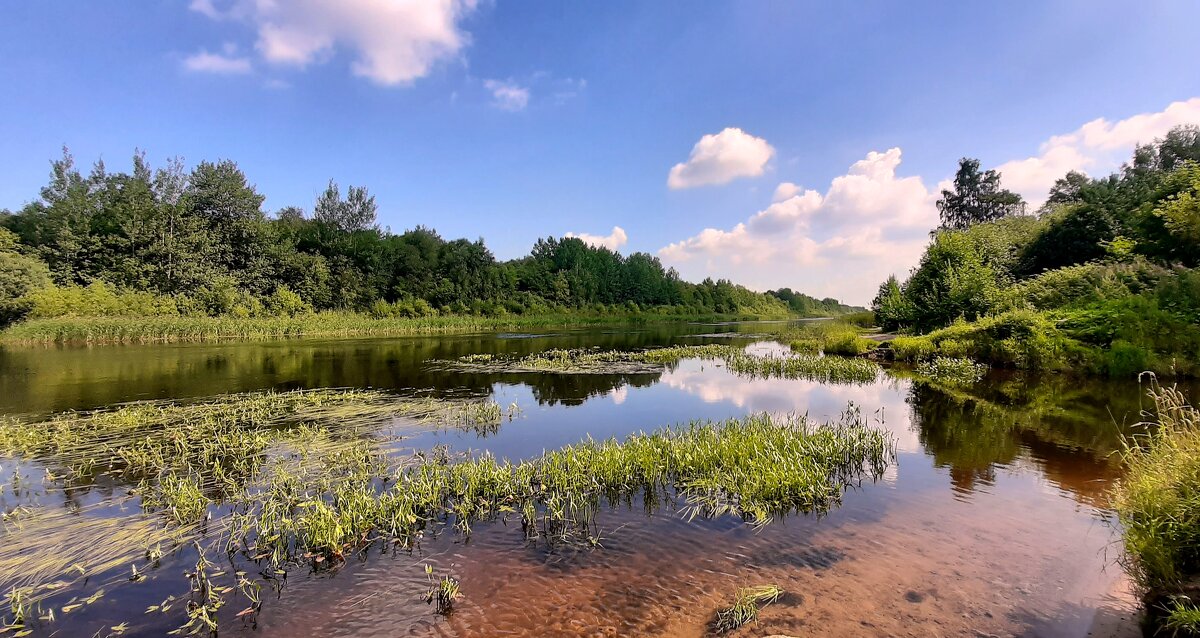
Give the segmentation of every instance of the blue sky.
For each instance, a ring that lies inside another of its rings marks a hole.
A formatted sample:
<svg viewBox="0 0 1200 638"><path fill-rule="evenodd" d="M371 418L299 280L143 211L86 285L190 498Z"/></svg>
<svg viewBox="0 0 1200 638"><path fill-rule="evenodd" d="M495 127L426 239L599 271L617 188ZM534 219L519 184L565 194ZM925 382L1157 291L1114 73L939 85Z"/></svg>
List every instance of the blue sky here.
<svg viewBox="0 0 1200 638"><path fill-rule="evenodd" d="M845 3L719 2L472 2L461 0L165 0L161 2L46 2L6 3L0 27L0 116L0 208L17 208L35 197L63 143L86 165L101 156L111 169L125 170L136 146L156 165L168 158L235 159L267 199L266 209L311 204L328 179L369 187L379 203L381 224L399 230L423 223L450 237L483 237L500 259L523 255L538 236L585 233L627 250L654 252L691 279L722 275L761 289L783 285L864 303L881 277L911 268L927 236L936 189L963 155L977 156L1033 199L1069 167L1103 174L1116 166L1135 141L1148 141L1174 124L1200 120L1200 42L1194 36L1200 4L1181 2ZM672 168L691 159L690 178L667 183Z"/></svg>

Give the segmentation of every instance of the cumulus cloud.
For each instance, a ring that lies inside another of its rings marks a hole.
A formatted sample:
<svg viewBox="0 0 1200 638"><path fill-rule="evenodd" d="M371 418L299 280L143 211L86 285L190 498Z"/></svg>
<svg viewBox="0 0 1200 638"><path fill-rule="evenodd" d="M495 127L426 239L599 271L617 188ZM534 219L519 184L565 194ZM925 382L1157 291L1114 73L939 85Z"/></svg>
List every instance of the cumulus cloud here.
<svg viewBox="0 0 1200 638"><path fill-rule="evenodd" d="M404 85L428 74L436 63L455 57L470 39L459 27L460 20L476 8L476 0L301 0L235 0L221 4L212 0L191 0L190 9L215 20L240 20L252 23L257 31L256 49L267 62L301 68L327 58L339 47L353 51L352 73L383 85Z"/></svg>
<svg viewBox="0 0 1200 638"><path fill-rule="evenodd" d="M1172 128L1181 124L1200 123L1200 97L1184 101L1174 102L1161 111L1136 115L1117 121L1098 118L1067 134L1054 136L1042 144L1037 155L1004 163L997 167L1005 187L1019 193L1035 207L1044 202L1054 181L1072 170L1098 175L1110 172L1127 159L1136 144L1150 142L1166 133Z"/></svg>
<svg viewBox="0 0 1200 638"><path fill-rule="evenodd" d="M484 81L485 88L492 93L493 99L492 104L497 108L510 111L521 111L527 106L530 96L530 90L511 81L489 80Z"/></svg>
<svg viewBox="0 0 1200 638"><path fill-rule="evenodd" d="M614 251L627 243L627 235L624 229L618 226L614 226L611 233L606 236L601 236L585 233L577 233L569 232L564 235L564 237L578 238L590 245L598 247L604 247Z"/></svg>
<svg viewBox="0 0 1200 638"><path fill-rule="evenodd" d="M824 193L803 189L790 181L779 184L769 205L728 229L706 228L693 236L660 249L659 254L664 262L677 268L685 278L726 277L760 290L788 286L819 297L832 296L858 305L869 302L878 284L892 274L903 277L917 262L928 240L928 232L939 223L935 202L941 189L951 187L947 178L928 188L920 176L900 176L901 149L893 148L883 152L872 152L851 166L845 174L833 179ZM1095 119L1069 133L1052 137L1041 145L1037 155L998 165L1005 186L1022 194L1035 207L1043 202L1052 183L1071 169L1106 174L1128 159L1136 143L1148 143L1180 124L1200 123L1200 97L1173 103L1158 112L1140 114L1120 120Z"/></svg>
<svg viewBox="0 0 1200 638"><path fill-rule="evenodd" d="M670 169L667 185L672 189L682 189L706 185L720 185L742 177L761 176L775 151L766 140L749 134L740 129L730 127L716 134L704 135L694 146L687 162L677 164Z"/></svg>
<svg viewBox="0 0 1200 638"><path fill-rule="evenodd" d="M783 183L775 192L780 199L729 230L709 228L692 237L662 248L658 253L665 262L676 267L687 278L694 280L709 276L727 277L759 289L788 286L819 296L831 296L857 303L867 303L877 284L893 272L905 272L919 256L928 238L927 233L938 222L934 191L926 187L920 177L897 175L902 151L896 147L883 152L872 152L851 166L845 174L833 179L825 192L803 190L793 184Z"/></svg>
<svg viewBox="0 0 1200 638"><path fill-rule="evenodd" d="M252 65L248 58L237 55L237 49L235 45L227 42L221 53L213 53L204 49L184 59L183 64L185 69L193 72L223 74L246 74L252 70Z"/></svg>

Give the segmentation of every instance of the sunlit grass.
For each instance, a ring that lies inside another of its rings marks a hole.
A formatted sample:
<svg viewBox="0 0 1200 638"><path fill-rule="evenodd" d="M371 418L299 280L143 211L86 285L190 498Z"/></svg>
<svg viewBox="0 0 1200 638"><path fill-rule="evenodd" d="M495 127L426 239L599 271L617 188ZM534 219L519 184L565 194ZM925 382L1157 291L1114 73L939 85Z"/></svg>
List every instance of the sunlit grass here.
<svg viewBox="0 0 1200 638"><path fill-rule="evenodd" d="M988 366L976 362L967 358L960 358L939 356L931 359L919 361L915 368L917 374L939 383L954 385L970 385L979 381L987 372Z"/></svg>
<svg viewBox="0 0 1200 638"><path fill-rule="evenodd" d="M731 605L718 611L712 628L719 633L727 633L757 620L761 607L777 601L783 593L782 589L775 585L761 585L749 587L739 588Z"/></svg>

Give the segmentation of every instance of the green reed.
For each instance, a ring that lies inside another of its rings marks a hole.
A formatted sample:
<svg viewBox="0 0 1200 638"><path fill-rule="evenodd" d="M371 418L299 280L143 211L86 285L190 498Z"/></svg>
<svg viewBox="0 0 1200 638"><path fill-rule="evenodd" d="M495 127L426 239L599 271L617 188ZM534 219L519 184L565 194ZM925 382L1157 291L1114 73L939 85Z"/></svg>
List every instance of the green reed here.
<svg viewBox="0 0 1200 638"><path fill-rule="evenodd" d="M468 355L455 362L459 367L483 369L496 372L537 372L610 374L660 370L662 366L676 363L684 359L721 360L731 371L748 376L798 378L825 382L864 383L875 380L882 369L877 364L866 359L834 356L820 356L804 354L778 355L762 355L749 353L744 348L723 344L708 344L655 348L638 351L624 351L581 349L571 350L553 349L518 358L508 359L491 355Z"/></svg>

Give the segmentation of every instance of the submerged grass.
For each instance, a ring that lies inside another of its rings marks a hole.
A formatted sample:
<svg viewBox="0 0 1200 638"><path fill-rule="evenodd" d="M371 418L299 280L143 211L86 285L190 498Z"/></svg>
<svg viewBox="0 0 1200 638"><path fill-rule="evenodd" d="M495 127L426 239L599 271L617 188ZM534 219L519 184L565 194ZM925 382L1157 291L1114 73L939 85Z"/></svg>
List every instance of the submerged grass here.
<svg viewBox="0 0 1200 638"><path fill-rule="evenodd" d="M412 549L424 535L448 526L468 535L479 522L516 517L528 539L597 546L599 508L640 499L648 511L661 506L682 506L688 516L737 516L757 526L792 512L824 512L838 504L844 491L864 479L876 479L895 458L892 436L866 424L859 410L851 407L838 422L818 425L801 416L759 414L720 422L700 421L617 439L583 441L522 462L454 456L442 448L401 457L366 426L392 414L450 425L493 423L512 415L494 404L397 399L381 393L345 390L235 395L190 404L140 403L94 412L58 415L41 421L9 421L0 426L0 446L9 453L55 468L46 475L70 501L95 484L115 496L66 510L38 506L5 514L0 563L13 610L7 621L17 632L95 601L65 596L86 584L103 588L143 581L164 554L197 548L184 631L211 631L228 592L242 588L255 613L257 586L239 570L237 584L220 585L204 554L216 551L241 561L266 562L268 576L296 564L319 568L340 564L350 552L375 544ZM453 604L458 584L451 579L434 584L444 610ZM138 496L144 511L123 512L125 499ZM162 613L173 607L169 599L155 608Z"/></svg>
<svg viewBox="0 0 1200 638"><path fill-rule="evenodd" d="M1143 591L1151 623L1165 623L1175 635L1200 635L1200 627L1192 605L1181 605L1187 594L1195 594L1200 576L1200 413L1176 387L1160 387L1152 381L1149 393L1154 402L1153 421L1145 434L1129 441L1122 455L1128 471L1114 491L1113 504L1124 531L1124 566Z"/></svg>
<svg viewBox="0 0 1200 638"><path fill-rule="evenodd" d="M729 607L719 610L713 623L713 629L718 633L727 633L757 620L761 607L774 602L783 594L783 590L775 585L760 585L749 587L739 588L735 594L734 601Z"/></svg>
<svg viewBox="0 0 1200 638"><path fill-rule="evenodd" d="M667 365L689 358L723 361L730 371L750 376L796 378L826 382L861 383L873 381L882 370L877 364L866 359L798 354L776 356L753 354L740 347L723 344L709 344L665 347L636 351L609 351L585 349L569 350L550 350L519 358L511 359L489 355L469 355L456 361L455 366L499 372L551 372L567 374L605 374L656 371Z"/></svg>

